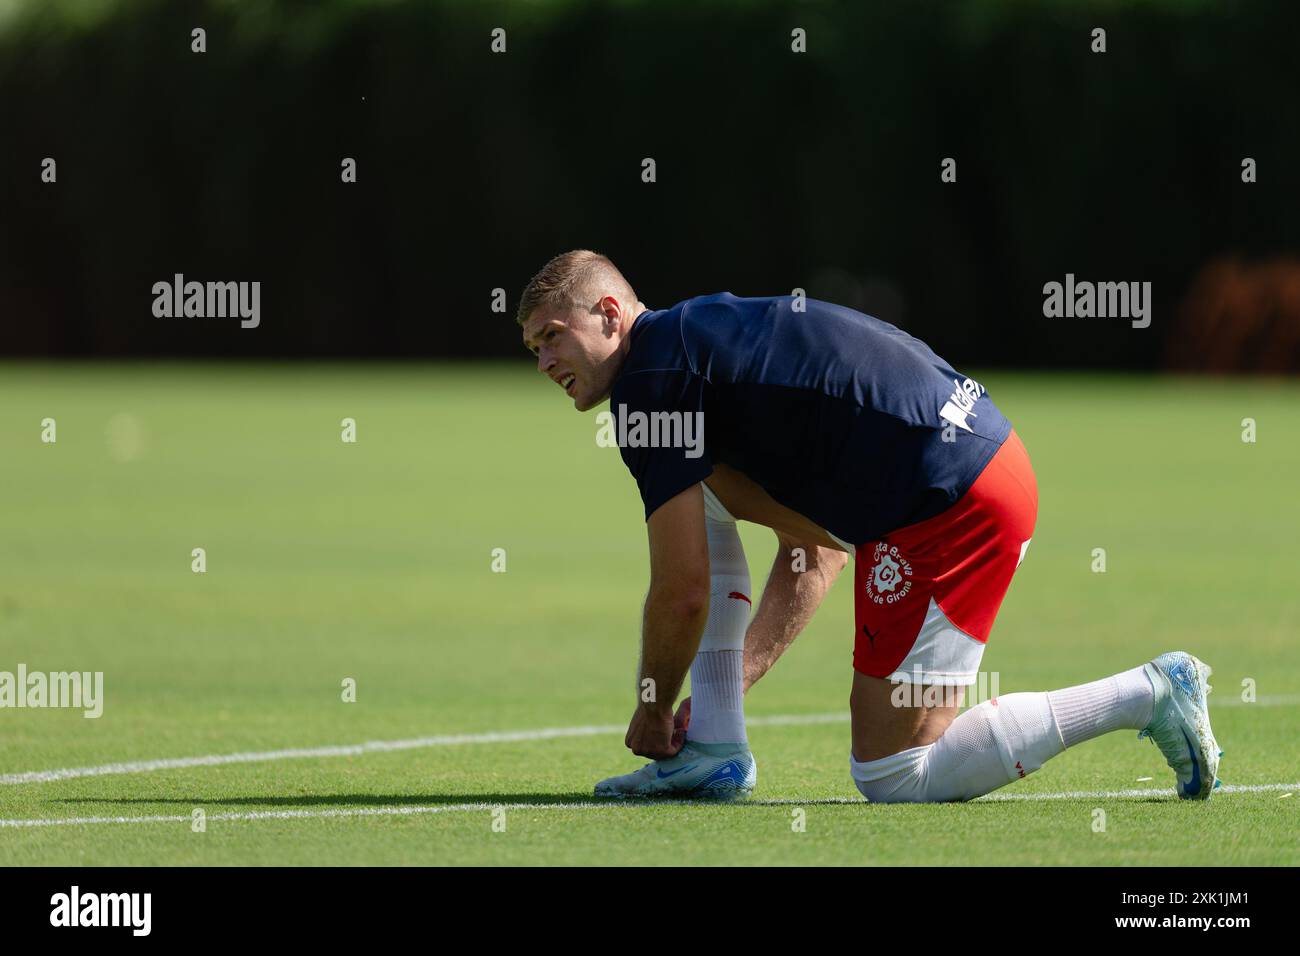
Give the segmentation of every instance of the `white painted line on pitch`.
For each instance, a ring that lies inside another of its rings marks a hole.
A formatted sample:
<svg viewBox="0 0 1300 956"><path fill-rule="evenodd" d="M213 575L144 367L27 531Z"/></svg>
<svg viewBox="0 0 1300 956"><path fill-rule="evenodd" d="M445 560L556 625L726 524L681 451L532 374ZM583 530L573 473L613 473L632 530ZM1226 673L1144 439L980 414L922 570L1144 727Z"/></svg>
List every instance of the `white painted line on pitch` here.
<svg viewBox="0 0 1300 956"><path fill-rule="evenodd" d="M782 799L774 800L751 800L736 804L720 804L716 801L661 801L619 800L546 803L474 803L433 806L391 806L322 810L286 810L213 813L205 815L208 822L310 819L356 817L424 815L459 812L482 812L501 809L523 812L533 810L577 810L643 808L654 806L728 807L850 805L871 806L859 798L822 798L809 800ZM63 818L0 819L0 829L114 824L193 823L193 816L189 814L167 815L77 817ZM1037 801L1063 799L1097 799L1163 796L1173 798L1172 788L1158 789L1103 791L1080 791L1032 794L990 794L971 802L998 801ZM1227 786L1217 789L1216 794L1275 791L1300 789L1299 783Z"/></svg>
<svg viewBox="0 0 1300 956"><path fill-rule="evenodd" d="M391 816L491 810L497 808L518 809L592 808L606 805L594 803L559 804L491 804L483 803L439 806L402 806L325 810L288 810L206 814L206 821L255 821L259 820L375 816ZM22 819L0 820L0 828L111 824L193 822L193 815L152 815L145 816L89 817L53 819Z"/></svg>
<svg viewBox="0 0 1300 956"><path fill-rule="evenodd" d="M339 745L113 763L94 766L0 774L0 785L43 783L86 777L152 772L166 770L296 759L313 759L352 756L445 746L525 742L574 737L598 736L626 731L625 725L592 725L574 727L434 736L388 741L374 741L350 745ZM749 727L811 725L848 722L848 713L761 716L748 719ZM1248 704L1234 698L1216 702L1214 706L1287 706L1300 704L1300 694L1264 696Z"/></svg>
<svg viewBox="0 0 1300 956"><path fill-rule="evenodd" d="M1285 694L1283 695L1264 695L1253 701L1245 701L1238 698L1225 698L1221 700L1215 700L1211 694L1209 703L1215 708L1226 706L1230 707L1241 706L1294 706L1300 703L1300 694Z"/></svg>
<svg viewBox="0 0 1300 956"><path fill-rule="evenodd" d="M533 730L433 736L401 740L373 741L352 745L339 745L114 763L95 766L33 771L0 775L0 784L8 785L49 782L83 777L152 772L162 770L298 759L342 757L444 746L521 742L622 733L626 731L626 725L592 725L563 728L546 728ZM748 721L750 726L780 726L844 722L849 719L846 713L786 715L753 718Z"/></svg>
<svg viewBox="0 0 1300 956"><path fill-rule="evenodd" d="M373 741L352 745L339 745L127 762L0 775L0 784L36 783L84 777L149 772L161 770L297 759L342 757L429 747L542 740L558 738L588 736L615 732L626 728L613 725L563 728L550 728L527 731L435 736L391 741Z"/></svg>
<svg viewBox="0 0 1300 956"><path fill-rule="evenodd" d="M978 801L1030 801L1074 799L1133 798L1144 797L1173 796L1172 786L1163 788L1131 789L1115 791L1073 791L1035 794L993 793L977 798ZM1215 790L1213 794L1265 792L1300 789L1300 782L1251 785L1224 785Z"/></svg>

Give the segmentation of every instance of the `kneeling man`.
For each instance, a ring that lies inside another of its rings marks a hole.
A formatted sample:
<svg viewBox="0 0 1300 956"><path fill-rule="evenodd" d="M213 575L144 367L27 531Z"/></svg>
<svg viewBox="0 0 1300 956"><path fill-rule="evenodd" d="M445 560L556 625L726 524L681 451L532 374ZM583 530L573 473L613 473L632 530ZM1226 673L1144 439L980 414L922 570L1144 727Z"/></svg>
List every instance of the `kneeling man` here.
<svg viewBox="0 0 1300 956"><path fill-rule="evenodd" d="M647 523L651 576L644 612L639 696L624 743L654 762L633 773L599 782L596 796L747 797L757 774L745 731L742 698L801 632L851 555L856 563L850 772L860 792L873 803L969 800L1023 777L1066 748L1105 733L1128 728L1153 739L1176 774L1179 797L1205 800L1215 787L1220 752L1210 728L1206 697L1209 668L1185 652L1172 652L1103 680L1050 692L1004 694L959 713L965 688L974 682L997 612L1031 540L1037 513L1037 486L1025 447L980 383L955 370L923 343L888 323L834 304L793 296L741 298L725 293L690 298L666 310L649 310L609 259L584 249L553 258L525 287L518 313L525 345L538 357L538 367L584 412L609 399L612 432L640 491ZM737 520L764 524L778 537L778 552L756 610ZM693 693L674 716L673 707L689 669ZM918 685L916 694L893 694L898 681Z"/></svg>

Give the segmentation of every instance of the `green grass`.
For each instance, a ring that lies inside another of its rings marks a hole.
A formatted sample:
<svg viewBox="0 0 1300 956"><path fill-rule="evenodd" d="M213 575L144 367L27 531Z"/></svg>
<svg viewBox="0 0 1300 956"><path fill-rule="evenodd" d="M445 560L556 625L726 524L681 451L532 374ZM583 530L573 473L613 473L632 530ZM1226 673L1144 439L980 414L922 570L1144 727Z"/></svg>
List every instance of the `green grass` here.
<svg viewBox="0 0 1300 956"><path fill-rule="evenodd" d="M104 671L106 711L97 721L63 710L0 710L0 774L128 761L533 728L623 724L630 715L647 556L638 496L615 451L594 445L595 424L524 366L23 365L0 366L0 467L5 507L0 543L0 669ZM0 828L0 864L397 864L536 863L1297 864L1300 800L1277 791L1221 794L1207 804L1186 805L1169 796L910 806L817 803L857 797L847 773L847 723L753 728L761 798L781 805L585 807L594 780L639 766L616 733L550 740L449 746L0 785L0 819L444 806L443 813L210 821L202 834L183 822ZM1062 687L1132 667L1167 649L1186 648L1215 666L1215 730L1227 753L1220 772L1229 785L1300 782L1295 743L1300 685L1294 626L1300 614L1300 388L1295 383L989 373L983 379L1030 449L1042 495L1038 528L983 659L1004 692ZM845 709L851 673L851 574L844 575L807 632L748 699L750 715L812 714ZM1003 794L1173 787L1155 748L1123 732L1073 748ZM775 553L770 532L743 529L756 581ZM574 803L574 807L508 808L505 832L493 832L489 804ZM1243 679L1255 679L1261 704L1239 703ZM340 419L357 419L358 443L340 441ZM40 443L40 421L57 419L57 444ZM190 572L194 547L207 549L207 574ZM1107 573L1091 573L1092 549L1107 549ZM1240 441L1244 417L1257 419L1258 442ZM495 547L507 549L507 573L490 571ZM357 680L357 703L341 701L341 681ZM793 808L806 810L806 832L791 830ZM1092 832L1095 807L1107 811L1106 832Z"/></svg>

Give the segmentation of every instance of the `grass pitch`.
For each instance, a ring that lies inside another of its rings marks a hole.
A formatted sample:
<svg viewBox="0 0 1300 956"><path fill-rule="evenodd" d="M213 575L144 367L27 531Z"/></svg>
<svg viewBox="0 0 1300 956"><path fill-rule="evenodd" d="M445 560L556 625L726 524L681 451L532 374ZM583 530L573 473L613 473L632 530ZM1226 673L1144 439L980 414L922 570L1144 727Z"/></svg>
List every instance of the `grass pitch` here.
<svg viewBox="0 0 1300 956"><path fill-rule="evenodd" d="M18 365L0 367L0 461L5 501L0 547L0 671L103 671L105 704L99 720L68 710L0 709L0 864L41 864L1295 864L1300 861L1300 766L1295 741L1300 694L1295 622L1300 616L1300 388L1295 383L987 373L982 379L1027 444L1038 476L1042 507L1033 543L1007 598L983 662L1005 692L1063 687L1132 667L1167 649L1187 649L1215 667L1212 711L1226 785L1272 787L1221 793L1207 804L1179 803L1159 751L1124 732L1074 748L997 795L1029 798L934 806L864 806L848 776L847 702L852 650L851 570L844 574L810 628L748 699L752 737L760 778L751 805L590 805L593 781L640 765L621 745L631 711L647 558L639 497L615 450L595 446L595 424L526 366ZM762 581L776 548L769 531L742 526L755 582ZM108 766L108 771L26 782L17 773ZM242 755L229 762L167 767L156 760ZM356 419L357 443L341 442L341 419ZM55 418L57 442L41 443L42 419ZM206 549L207 572L191 572L192 549ZM1242 419L1256 420L1257 441L1242 442ZM506 573L492 572L494 548L505 549ZM1106 573L1093 573L1095 548L1105 548ZM407 744L345 749L369 741ZM341 699L350 677L357 701ZM1240 699L1249 679L1258 699Z"/></svg>

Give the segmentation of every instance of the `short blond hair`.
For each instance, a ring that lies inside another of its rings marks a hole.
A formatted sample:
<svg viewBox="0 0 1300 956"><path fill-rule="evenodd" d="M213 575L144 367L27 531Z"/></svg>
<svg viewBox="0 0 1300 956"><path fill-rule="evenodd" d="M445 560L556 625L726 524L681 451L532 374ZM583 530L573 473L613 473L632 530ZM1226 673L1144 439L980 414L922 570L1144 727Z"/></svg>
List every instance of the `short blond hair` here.
<svg viewBox="0 0 1300 956"><path fill-rule="evenodd" d="M529 281L522 293L516 318L518 325L523 326L533 312L542 307L565 310L590 308L602 295L612 293L627 297L629 307L638 301L630 284L609 258L599 253L588 250L573 250L554 257Z"/></svg>

